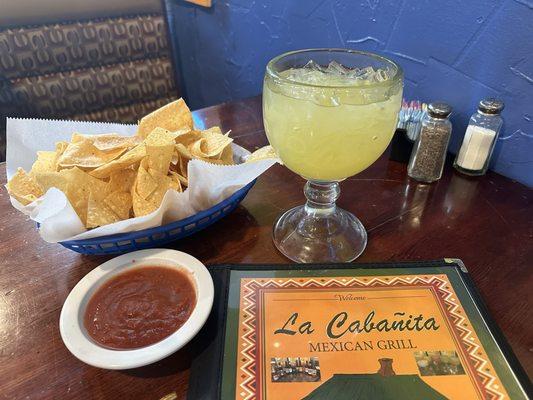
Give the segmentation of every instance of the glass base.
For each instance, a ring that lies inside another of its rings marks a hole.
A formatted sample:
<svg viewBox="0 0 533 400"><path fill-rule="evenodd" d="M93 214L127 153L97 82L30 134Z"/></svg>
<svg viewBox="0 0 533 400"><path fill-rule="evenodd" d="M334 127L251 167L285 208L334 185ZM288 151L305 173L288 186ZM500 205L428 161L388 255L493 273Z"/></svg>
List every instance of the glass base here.
<svg viewBox="0 0 533 400"><path fill-rule="evenodd" d="M288 258L299 263L348 262L354 260L363 253L367 243L367 233L361 222L352 214L335 206L327 209L310 208L308 204L293 208L282 215L274 226L273 233L273 241L278 250Z"/></svg>

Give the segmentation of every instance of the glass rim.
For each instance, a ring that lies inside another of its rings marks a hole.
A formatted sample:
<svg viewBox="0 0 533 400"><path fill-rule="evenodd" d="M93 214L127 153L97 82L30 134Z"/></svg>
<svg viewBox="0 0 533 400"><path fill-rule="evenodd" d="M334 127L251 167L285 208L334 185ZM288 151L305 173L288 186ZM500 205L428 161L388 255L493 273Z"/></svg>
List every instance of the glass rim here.
<svg viewBox="0 0 533 400"><path fill-rule="evenodd" d="M266 70L267 74L276 80L299 86L321 88L348 89L364 90L364 89L382 86L388 86L399 81L403 75L403 70L400 65L386 57L374 53L344 48L309 48L305 49L295 50L283 53L273 58L267 63ZM355 54L377 60L393 66L395 69L394 75L390 78L381 82L373 82L363 85L324 85L300 82L283 77L273 68L274 64L286 57L296 54L311 53L309 52L342 53Z"/></svg>

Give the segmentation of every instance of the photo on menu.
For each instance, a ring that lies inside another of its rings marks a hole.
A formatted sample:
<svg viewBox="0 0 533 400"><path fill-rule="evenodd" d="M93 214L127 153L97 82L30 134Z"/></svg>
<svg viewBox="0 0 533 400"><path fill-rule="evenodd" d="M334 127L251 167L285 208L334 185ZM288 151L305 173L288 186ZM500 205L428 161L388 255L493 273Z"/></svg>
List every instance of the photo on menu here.
<svg viewBox="0 0 533 400"><path fill-rule="evenodd" d="M275 357L271 359L271 382L315 382L320 381L320 369L318 357L298 357L292 358L288 357L280 358Z"/></svg>

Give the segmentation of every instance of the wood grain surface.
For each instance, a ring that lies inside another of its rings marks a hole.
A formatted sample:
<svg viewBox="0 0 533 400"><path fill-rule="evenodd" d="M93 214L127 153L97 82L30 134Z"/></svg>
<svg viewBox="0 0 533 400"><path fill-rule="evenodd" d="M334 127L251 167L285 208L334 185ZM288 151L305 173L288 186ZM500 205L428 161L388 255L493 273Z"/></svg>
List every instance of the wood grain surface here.
<svg viewBox="0 0 533 400"><path fill-rule="evenodd" d="M492 315L503 331L515 353L530 376L533 371L531 272L533 258L532 191L524 186L491 172L478 179L464 178L447 165L442 180L430 185L419 184L407 177L405 164L389 160L388 150L374 165L364 172L343 182L339 205L356 214L367 228L369 235L368 247L358 261L413 260L449 257L461 258L467 266ZM82 277L109 257L85 256L69 251L57 244L49 244L40 239L34 223L11 206L5 187L5 165L1 164L0 169L0 360L0 399L158 399L174 391L179 399L186 398L191 352L187 347L162 361L147 367L126 371L108 371L87 366L70 354L61 341L58 324L61 307L69 292ZM239 208L230 215L202 232L168 246L191 254L205 263L284 263L289 262L275 250L271 240L272 224L281 212L303 202L303 180L282 166L275 166L262 176ZM251 150L267 144L263 129L260 97L199 110L193 114L197 126L220 125L224 131L231 129L236 142Z"/></svg>

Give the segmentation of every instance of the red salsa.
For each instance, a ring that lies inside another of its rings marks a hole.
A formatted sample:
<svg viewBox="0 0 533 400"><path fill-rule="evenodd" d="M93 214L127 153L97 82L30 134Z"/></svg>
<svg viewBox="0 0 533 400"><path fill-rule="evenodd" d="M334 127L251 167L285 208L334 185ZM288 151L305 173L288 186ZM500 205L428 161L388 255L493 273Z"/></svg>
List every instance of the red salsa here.
<svg viewBox="0 0 533 400"><path fill-rule="evenodd" d="M129 349L138 348L153 344L169 336L182 326L189 318L196 304L196 292L194 284L188 272L161 266L148 266L136 268L120 274L106 281L94 294L90 299L85 312L84 321L85 328L93 340L105 347L116 349Z"/></svg>

